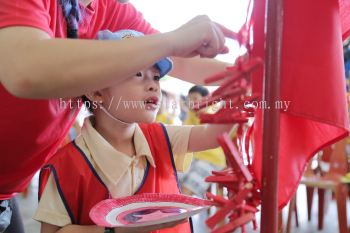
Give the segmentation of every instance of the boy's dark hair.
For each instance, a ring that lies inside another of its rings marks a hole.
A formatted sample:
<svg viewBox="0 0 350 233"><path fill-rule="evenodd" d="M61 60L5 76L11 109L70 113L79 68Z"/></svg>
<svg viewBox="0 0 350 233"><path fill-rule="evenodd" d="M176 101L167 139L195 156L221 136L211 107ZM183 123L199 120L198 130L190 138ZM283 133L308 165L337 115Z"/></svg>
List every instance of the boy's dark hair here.
<svg viewBox="0 0 350 233"><path fill-rule="evenodd" d="M82 96L81 97L82 101L84 104L87 110L91 113L93 113L93 105L89 99L84 95Z"/></svg>
<svg viewBox="0 0 350 233"><path fill-rule="evenodd" d="M200 85L196 85L191 88L190 89L188 93L189 94L194 93L198 93L203 97L205 97L209 95L209 90L205 87Z"/></svg>
<svg viewBox="0 0 350 233"><path fill-rule="evenodd" d="M347 49L344 53L344 62L347 63L350 59L350 49Z"/></svg>
<svg viewBox="0 0 350 233"><path fill-rule="evenodd" d="M163 96L167 97L168 95L168 93L166 91L162 90L161 89L162 96Z"/></svg>

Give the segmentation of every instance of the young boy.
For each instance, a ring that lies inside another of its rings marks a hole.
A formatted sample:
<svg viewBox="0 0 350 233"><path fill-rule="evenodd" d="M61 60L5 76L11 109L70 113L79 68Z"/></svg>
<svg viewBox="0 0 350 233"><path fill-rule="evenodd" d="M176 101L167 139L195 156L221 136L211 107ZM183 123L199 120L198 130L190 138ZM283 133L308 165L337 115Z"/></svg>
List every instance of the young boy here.
<svg viewBox="0 0 350 233"><path fill-rule="evenodd" d="M38 209L34 218L42 223L41 233L68 232L93 232L100 233L109 231L122 232L162 232L182 233L191 232L191 227L189 221L161 224L156 226L128 229L105 229L95 226L89 217L89 211L97 202L109 198L116 198L133 195L137 193L180 193L176 171L183 170L187 160L184 156L186 152L199 151L217 147L216 137L219 133L230 130L230 125L182 126L164 126L158 123L154 123L161 97L159 79L171 70L172 64L169 59L165 58L132 76L125 79L112 87L86 94L87 99L94 116L86 119L80 136L75 140L58 151L56 155L49 161L42 171L40 188L41 198ZM114 33L105 30L99 34L99 39L123 39L143 35L138 32L130 30L124 30ZM177 154L177 168L174 162L173 154ZM136 55L131 59L142 59Z"/></svg>

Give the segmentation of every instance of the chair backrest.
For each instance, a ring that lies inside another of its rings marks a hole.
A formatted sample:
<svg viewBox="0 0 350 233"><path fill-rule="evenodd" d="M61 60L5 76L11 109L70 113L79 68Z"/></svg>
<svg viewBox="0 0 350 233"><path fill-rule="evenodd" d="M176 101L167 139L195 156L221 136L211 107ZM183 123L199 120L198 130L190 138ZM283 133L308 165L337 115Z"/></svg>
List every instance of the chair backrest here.
<svg viewBox="0 0 350 233"><path fill-rule="evenodd" d="M314 158L312 158L308 163L305 169L303 176L306 177L311 177L315 175L315 172L312 167L312 164L314 160ZM314 156L318 156L317 154Z"/></svg>
<svg viewBox="0 0 350 233"><path fill-rule="evenodd" d="M333 152L329 159L330 167L330 169L328 173L338 174L341 175L345 175L349 170L346 152L346 148L347 140L346 138L339 141L333 145Z"/></svg>
<svg viewBox="0 0 350 233"><path fill-rule="evenodd" d="M321 161L326 162L330 162L332 155L333 154L335 145L331 145L326 147L321 151L323 152L321 157Z"/></svg>
<svg viewBox="0 0 350 233"><path fill-rule="evenodd" d="M324 176L330 177L334 176L339 177L340 174L342 176L349 172L349 167L347 159L346 150L347 139L343 139L334 144L326 147L322 149L322 154L316 154L314 159L310 160L306 168L304 173L304 177ZM312 161L316 159L319 167L315 168L312 168ZM324 172L320 173L320 168ZM326 168L323 165L327 164ZM326 169L326 171L324 170L322 169Z"/></svg>

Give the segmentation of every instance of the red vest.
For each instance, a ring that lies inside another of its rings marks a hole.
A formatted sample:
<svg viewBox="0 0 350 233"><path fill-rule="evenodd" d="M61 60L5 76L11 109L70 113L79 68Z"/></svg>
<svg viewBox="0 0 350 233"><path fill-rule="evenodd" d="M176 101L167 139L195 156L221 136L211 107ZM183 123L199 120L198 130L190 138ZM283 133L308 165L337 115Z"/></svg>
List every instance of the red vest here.
<svg viewBox="0 0 350 233"><path fill-rule="evenodd" d="M109 198L109 193L107 188L81 149L73 142L60 149L57 153L42 170L40 176L39 197L44 189L47 179L52 171L59 194L70 217L72 224L85 225L91 225L95 224L89 219L89 211L95 204L105 199ZM151 124L139 124L146 138L155 162L156 168L152 167L148 162L143 181L136 193L162 193L179 194L180 190L172 152L168 136L163 125L156 123ZM169 229L156 231L158 233L186 233L192 231L192 226L190 221Z"/></svg>

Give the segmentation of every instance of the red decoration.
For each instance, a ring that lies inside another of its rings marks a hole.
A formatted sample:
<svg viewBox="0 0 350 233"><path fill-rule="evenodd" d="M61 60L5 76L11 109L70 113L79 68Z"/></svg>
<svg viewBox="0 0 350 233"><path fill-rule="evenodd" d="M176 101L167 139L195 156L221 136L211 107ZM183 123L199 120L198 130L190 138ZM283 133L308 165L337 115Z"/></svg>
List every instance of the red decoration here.
<svg viewBox="0 0 350 233"><path fill-rule="evenodd" d="M240 226L243 232L245 232L245 224L252 221L255 230L256 229L255 214L257 211L257 207L260 203L260 193L256 186L249 168L250 165L244 165L242 156L227 133L226 133L217 138L226 156L228 167L225 171L212 171L213 175L206 178L206 182L215 182L226 188L228 192L228 196L227 198L209 193L207 193L207 198L215 202L220 209L212 216L206 222L209 228L213 229L213 233L220 233L231 232ZM228 216L229 222L222 226L216 227Z"/></svg>
<svg viewBox="0 0 350 233"><path fill-rule="evenodd" d="M260 193L256 185L250 168L252 159L248 157L249 142L248 138L243 145L242 141L244 124L248 122L248 118L254 116L254 106L245 104L257 99L259 96L246 96L250 85L250 73L261 65L261 59L255 58L250 60L239 59L236 66L230 67L225 71L208 78L205 83L221 81L222 85L215 91L207 101L199 104L196 109L198 110L221 101L230 102L230 106L224 106L214 114L200 114L201 123L214 123L219 124L236 123L241 124L236 134L240 137L239 145L241 150L238 150L230 136L226 133L218 137L218 141L225 154L228 167L225 171L213 171L211 176L206 178L206 182L214 182L227 189L228 193L227 197L219 196L207 192L207 198L215 202L219 210L205 222L211 228L213 233L220 233L231 232L240 226L243 233L245 230L245 225L251 221L255 230L256 228L255 214L258 210L257 207L260 203ZM246 152L248 164L245 166L242 154L243 150ZM222 226L218 225L226 219L230 221ZM252 130L248 130L245 135L249 137Z"/></svg>

